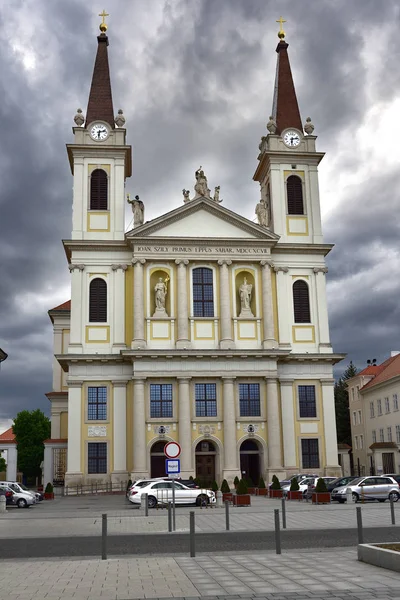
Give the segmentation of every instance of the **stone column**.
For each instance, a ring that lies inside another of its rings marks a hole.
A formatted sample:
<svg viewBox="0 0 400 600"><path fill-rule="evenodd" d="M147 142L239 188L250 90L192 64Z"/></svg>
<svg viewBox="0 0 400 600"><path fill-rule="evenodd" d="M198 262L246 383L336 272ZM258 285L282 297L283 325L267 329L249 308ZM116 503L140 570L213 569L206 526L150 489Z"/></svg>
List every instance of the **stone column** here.
<svg viewBox="0 0 400 600"><path fill-rule="evenodd" d="M282 425L283 448L284 456L284 467L288 476L288 471L295 475L298 471L296 456L295 414L293 391L293 380L289 379L285 380L280 379L281 403Z"/></svg>
<svg viewBox="0 0 400 600"><path fill-rule="evenodd" d="M126 408L127 400L126 396L127 386L127 381L113 381L113 440L114 444L113 451L113 470L111 474L111 481L114 483L126 482L128 480L127 465L127 447L126 424Z"/></svg>
<svg viewBox="0 0 400 600"><path fill-rule="evenodd" d="M43 484L45 489L47 483L53 484L53 478L54 468L53 459L54 451L53 446L49 446L45 444L44 453L43 477Z"/></svg>
<svg viewBox="0 0 400 600"><path fill-rule="evenodd" d="M178 265L177 286L177 308L178 306L177 322L178 334L176 344L176 348L188 348L192 345L189 340L189 320L188 305L187 282L187 266L189 261L185 259L178 259L174 261Z"/></svg>
<svg viewBox="0 0 400 600"><path fill-rule="evenodd" d="M146 462L146 427L145 404L145 378L134 378L133 405L133 471L131 475L131 480L147 477L148 473Z"/></svg>
<svg viewBox="0 0 400 600"><path fill-rule="evenodd" d="M268 470L268 476L270 480L275 473L279 478L283 474L281 444L281 429L279 412L278 389L277 380L276 376L271 378L266 378L267 394L267 416Z"/></svg>
<svg viewBox="0 0 400 600"><path fill-rule="evenodd" d="M324 466L324 471L326 475L339 476L341 475L341 469L338 463L338 454L336 428L336 422L334 398L334 379L326 379L321 381L322 393L323 421L324 425L325 450L326 464L320 467Z"/></svg>
<svg viewBox="0 0 400 600"><path fill-rule="evenodd" d="M276 338L274 325L273 302L272 282L271 273L271 267L273 267L273 262L264 260L260 262L262 269L262 292L263 314L263 348L266 349L275 348L279 346Z"/></svg>
<svg viewBox="0 0 400 600"><path fill-rule="evenodd" d="M68 485L81 483L83 474L81 470L81 451L82 421L81 417L82 411L82 381L68 381L68 441L67 464L67 471L65 475L65 484Z"/></svg>
<svg viewBox="0 0 400 600"><path fill-rule="evenodd" d="M190 390L190 377L178 377L178 382L179 390L178 394L179 412L179 440L182 450L180 458L181 462L181 478L186 479L195 475L193 470L191 448L192 444L191 427L191 413Z"/></svg>
<svg viewBox="0 0 400 600"><path fill-rule="evenodd" d="M283 349L291 349L291 343L292 337L291 330L291 326L294 320L291 308L290 297L291 291L289 288L286 275L289 270L287 267L274 266L274 270L277 274L277 296L278 314L279 336L279 347Z"/></svg>
<svg viewBox="0 0 400 600"><path fill-rule="evenodd" d="M234 377L223 377L223 421L224 443L224 459L223 478L227 480L229 485L232 487L235 476L240 477L240 465L238 465L238 456L236 444L236 421Z"/></svg>
<svg viewBox="0 0 400 600"><path fill-rule="evenodd" d="M7 460L6 475L7 481L17 481L17 446L18 445L14 444L7 447Z"/></svg>
<svg viewBox="0 0 400 600"><path fill-rule="evenodd" d="M51 438L54 439L59 439L61 436L61 409L56 409L55 411L51 410Z"/></svg>
<svg viewBox="0 0 400 600"><path fill-rule="evenodd" d="M69 269L71 273L71 307L70 330L70 336L68 352L73 353L83 353L82 342L82 307L88 305L89 299L85 302L83 302L83 298L82 289L84 265L69 264Z"/></svg>
<svg viewBox="0 0 400 600"><path fill-rule="evenodd" d="M143 266L147 260L135 258L131 260L134 267L134 287L133 291L134 311L133 335L132 348L146 348L145 335L144 310L144 283Z"/></svg>
<svg viewBox="0 0 400 600"><path fill-rule="evenodd" d="M330 341L329 325L326 292L326 285L325 276L328 271L327 267L315 267L313 270L316 276L317 307L318 313L319 337L319 348L321 352L332 352L332 347Z"/></svg>
<svg viewBox="0 0 400 600"><path fill-rule="evenodd" d="M228 266L232 264L231 260L222 259L218 261L220 268L220 284L219 288L220 304L220 318L221 330L220 349L232 349L236 347L232 337L232 327L231 304L231 286L229 282L229 273Z"/></svg>
<svg viewBox="0 0 400 600"><path fill-rule="evenodd" d="M128 267L126 264L113 264L111 267L114 274L113 299L113 339L112 352L117 353L126 348L125 339L125 272Z"/></svg>

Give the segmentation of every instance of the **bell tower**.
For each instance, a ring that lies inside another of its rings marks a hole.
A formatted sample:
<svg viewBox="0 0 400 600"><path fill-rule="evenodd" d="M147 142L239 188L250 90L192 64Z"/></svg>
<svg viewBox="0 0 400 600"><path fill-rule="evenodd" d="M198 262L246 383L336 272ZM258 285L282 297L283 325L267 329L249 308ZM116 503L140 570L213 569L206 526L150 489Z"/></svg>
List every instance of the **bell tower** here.
<svg viewBox="0 0 400 600"><path fill-rule="evenodd" d="M105 19L107 15L104 10L100 15L103 20L99 27L101 32L97 39L98 43L86 116L78 109L74 119L76 125L73 129L74 143L66 145L70 164L74 180L73 188L72 240L124 240L125 179L131 176L131 146L126 144L125 118L121 109L114 118L114 114L108 56L108 47L109 43Z"/></svg>
<svg viewBox="0 0 400 600"><path fill-rule="evenodd" d="M267 125L268 134L262 137L259 147L258 166L252 179L260 183L261 191L261 198L269 212L270 229L281 237L280 243L311 244L323 244L320 210L318 179L318 165L325 154L316 152L316 136L312 135L315 128L308 117L303 128L289 60L288 46L282 26L285 21L281 18L277 22L281 25L278 33L279 41L276 49L277 55L277 63L272 112Z"/></svg>

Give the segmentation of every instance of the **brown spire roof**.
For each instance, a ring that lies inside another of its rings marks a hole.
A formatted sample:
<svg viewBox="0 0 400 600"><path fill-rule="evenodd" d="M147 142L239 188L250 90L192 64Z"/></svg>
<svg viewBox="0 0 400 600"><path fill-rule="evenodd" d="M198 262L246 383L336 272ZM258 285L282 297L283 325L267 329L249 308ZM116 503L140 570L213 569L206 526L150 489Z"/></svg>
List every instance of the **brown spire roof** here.
<svg viewBox="0 0 400 600"><path fill-rule="evenodd" d="M92 81L86 117L86 122L85 126L96 120L101 120L109 123L112 128L114 128L114 115L110 77L107 46L108 46L108 37L104 32L97 37L98 43L97 53L93 72Z"/></svg>
<svg viewBox="0 0 400 600"><path fill-rule="evenodd" d="M279 134L285 129L290 127L298 128L301 132L303 129L297 99L291 71L287 49L289 44L281 39L276 49L278 55L272 115L277 125L277 129L276 133Z"/></svg>

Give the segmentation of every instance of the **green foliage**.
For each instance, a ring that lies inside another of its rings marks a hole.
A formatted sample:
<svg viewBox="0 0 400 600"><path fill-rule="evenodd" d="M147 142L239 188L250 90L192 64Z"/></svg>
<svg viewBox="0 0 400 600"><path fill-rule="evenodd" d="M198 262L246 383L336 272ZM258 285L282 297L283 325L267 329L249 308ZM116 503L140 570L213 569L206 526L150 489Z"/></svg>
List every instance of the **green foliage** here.
<svg viewBox="0 0 400 600"><path fill-rule="evenodd" d="M51 493L53 493L53 486L49 481L46 486L45 491L46 494Z"/></svg>
<svg viewBox="0 0 400 600"><path fill-rule="evenodd" d="M230 493L231 490L230 489L228 482L224 479L221 485L221 492L224 493Z"/></svg>
<svg viewBox="0 0 400 600"><path fill-rule="evenodd" d="M234 484L236 488L239 483L239 479L238 476L235 476L234 480Z"/></svg>
<svg viewBox="0 0 400 600"><path fill-rule="evenodd" d="M252 479L250 478L252 477L248 477L244 478L246 482L248 487L252 488L254 487L254 483Z"/></svg>
<svg viewBox="0 0 400 600"><path fill-rule="evenodd" d="M127 490L129 489L132 484L132 480L130 479L129 478L127 485Z"/></svg>
<svg viewBox="0 0 400 600"><path fill-rule="evenodd" d="M196 476L193 480L196 485L199 486L200 486L200 482L201 483L199 478L197 477Z"/></svg>
<svg viewBox="0 0 400 600"><path fill-rule="evenodd" d="M18 413L12 425L17 442L18 456L18 470L22 472L27 476L39 476L41 473L40 465L44 457L44 448L43 441L51 437L51 426L49 418L45 416L43 412L38 409L31 411L25 410Z"/></svg>
<svg viewBox="0 0 400 600"><path fill-rule="evenodd" d="M264 479L261 476L258 483L258 488L265 489L266 487Z"/></svg>
<svg viewBox="0 0 400 600"><path fill-rule="evenodd" d="M272 480L272 484L271 489L276 490L281 490L281 486L279 481L276 475L273 475Z"/></svg>
<svg viewBox="0 0 400 600"><path fill-rule="evenodd" d="M189 476L189 480L191 481L195 481L194 480L193 476Z"/></svg>
<svg viewBox="0 0 400 600"><path fill-rule="evenodd" d="M248 487L246 481L243 479L241 479L238 484L236 491L237 495L243 495L248 493Z"/></svg>
<svg viewBox="0 0 400 600"><path fill-rule="evenodd" d="M351 445L351 430L349 404L349 395L347 387L347 380L353 377L357 374L357 370L351 361L350 363L339 380L335 383L334 390L336 421L337 437L338 443L345 443Z"/></svg>
<svg viewBox="0 0 400 600"><path fill-rule="evenodd" d="M315 490L316 493L322 493L327 492L327 489L326 484L324 479L320 478L319 478L316 485Z"/></svg>
<svg viewBox="0 0 400 600"><path fill-rule="evenodd" d="M6 471L6 463L5 459L1 456L0 457L0 473Z"/></svg>
<svg viewBox="0 0 400 600"><path fill-rule="evenodd" d="M299 484L296 478L294 476L291 480L290 491L299 491L300 487L299 488Z"/></svg>
<svg viewBox="0 0 400 600"><path fill-rule="evenodd" d="M212 491L217 492L219 488L217 483L215 480L212 482L211 489Z"/></svg>

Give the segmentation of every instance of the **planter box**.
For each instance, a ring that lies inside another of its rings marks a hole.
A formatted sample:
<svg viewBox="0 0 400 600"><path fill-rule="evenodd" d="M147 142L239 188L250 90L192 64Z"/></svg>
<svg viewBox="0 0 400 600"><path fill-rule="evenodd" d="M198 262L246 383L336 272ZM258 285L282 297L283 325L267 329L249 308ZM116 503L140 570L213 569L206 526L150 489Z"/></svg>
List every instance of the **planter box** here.
<svg viewBox="0 0 400 600"><path fill-rule="evenodd" d="M258 495L258 488L253 487L249 487L248 490L248 494L253 495Z"/></svg>
<svg viewBox="0 0 400 600"><path fill-rule="evenodd" d="M273 489L269 490L269 497L272 498L282 498L283 496L283 490L271 490Z"/></svg>
<svg viewBox="0 0 400 600"><path fill-rule="evenodd" d="M300 501L303 500L303 493L299 490L297 491L288 491L287 495L287 499L290 500L296 500Z"/></svg>
<svg viewBox="0 0 400 600"><path fill-rule="evenodd" d="M44 493L44 499L47 500L53 500L54 498L54 493Z"/></svg>
<svg viewBox="0 0 400 600"><path fill-rule="evenodd" d="M266 488L258 488L258 495L263 496L268 496L268 489Z"/></svg>
<svg viewBox="0 0 400 600"><path fill-rule="evenodd" d="M231 503L233 502L233 493L231 492L227 493L223 493L223 502L227 501Z"/></svg>
<svg viewBox="0 0 400 600"><path fill-rule="evenodd" d="M383 568L395 571L400 572L400 553L388 547L393 546L397 544L392 542L393 543L369 544L358 544L358 560L370 564Z"/></svg>
<svg viewBox="0 0 400 600"><path fill-rule="evenodd" d="M249 494L245 494L241 495L233 495L233 505L236 506L250 506L251 504L251 499Z"/></svg>
<svg viewBox="0 0 400 600"><path fill-rule="evenodd" d="M315 504L329 504L331 501L331 496L329 492L325 492L321 493L312 493L312 503Z"/></svg>

